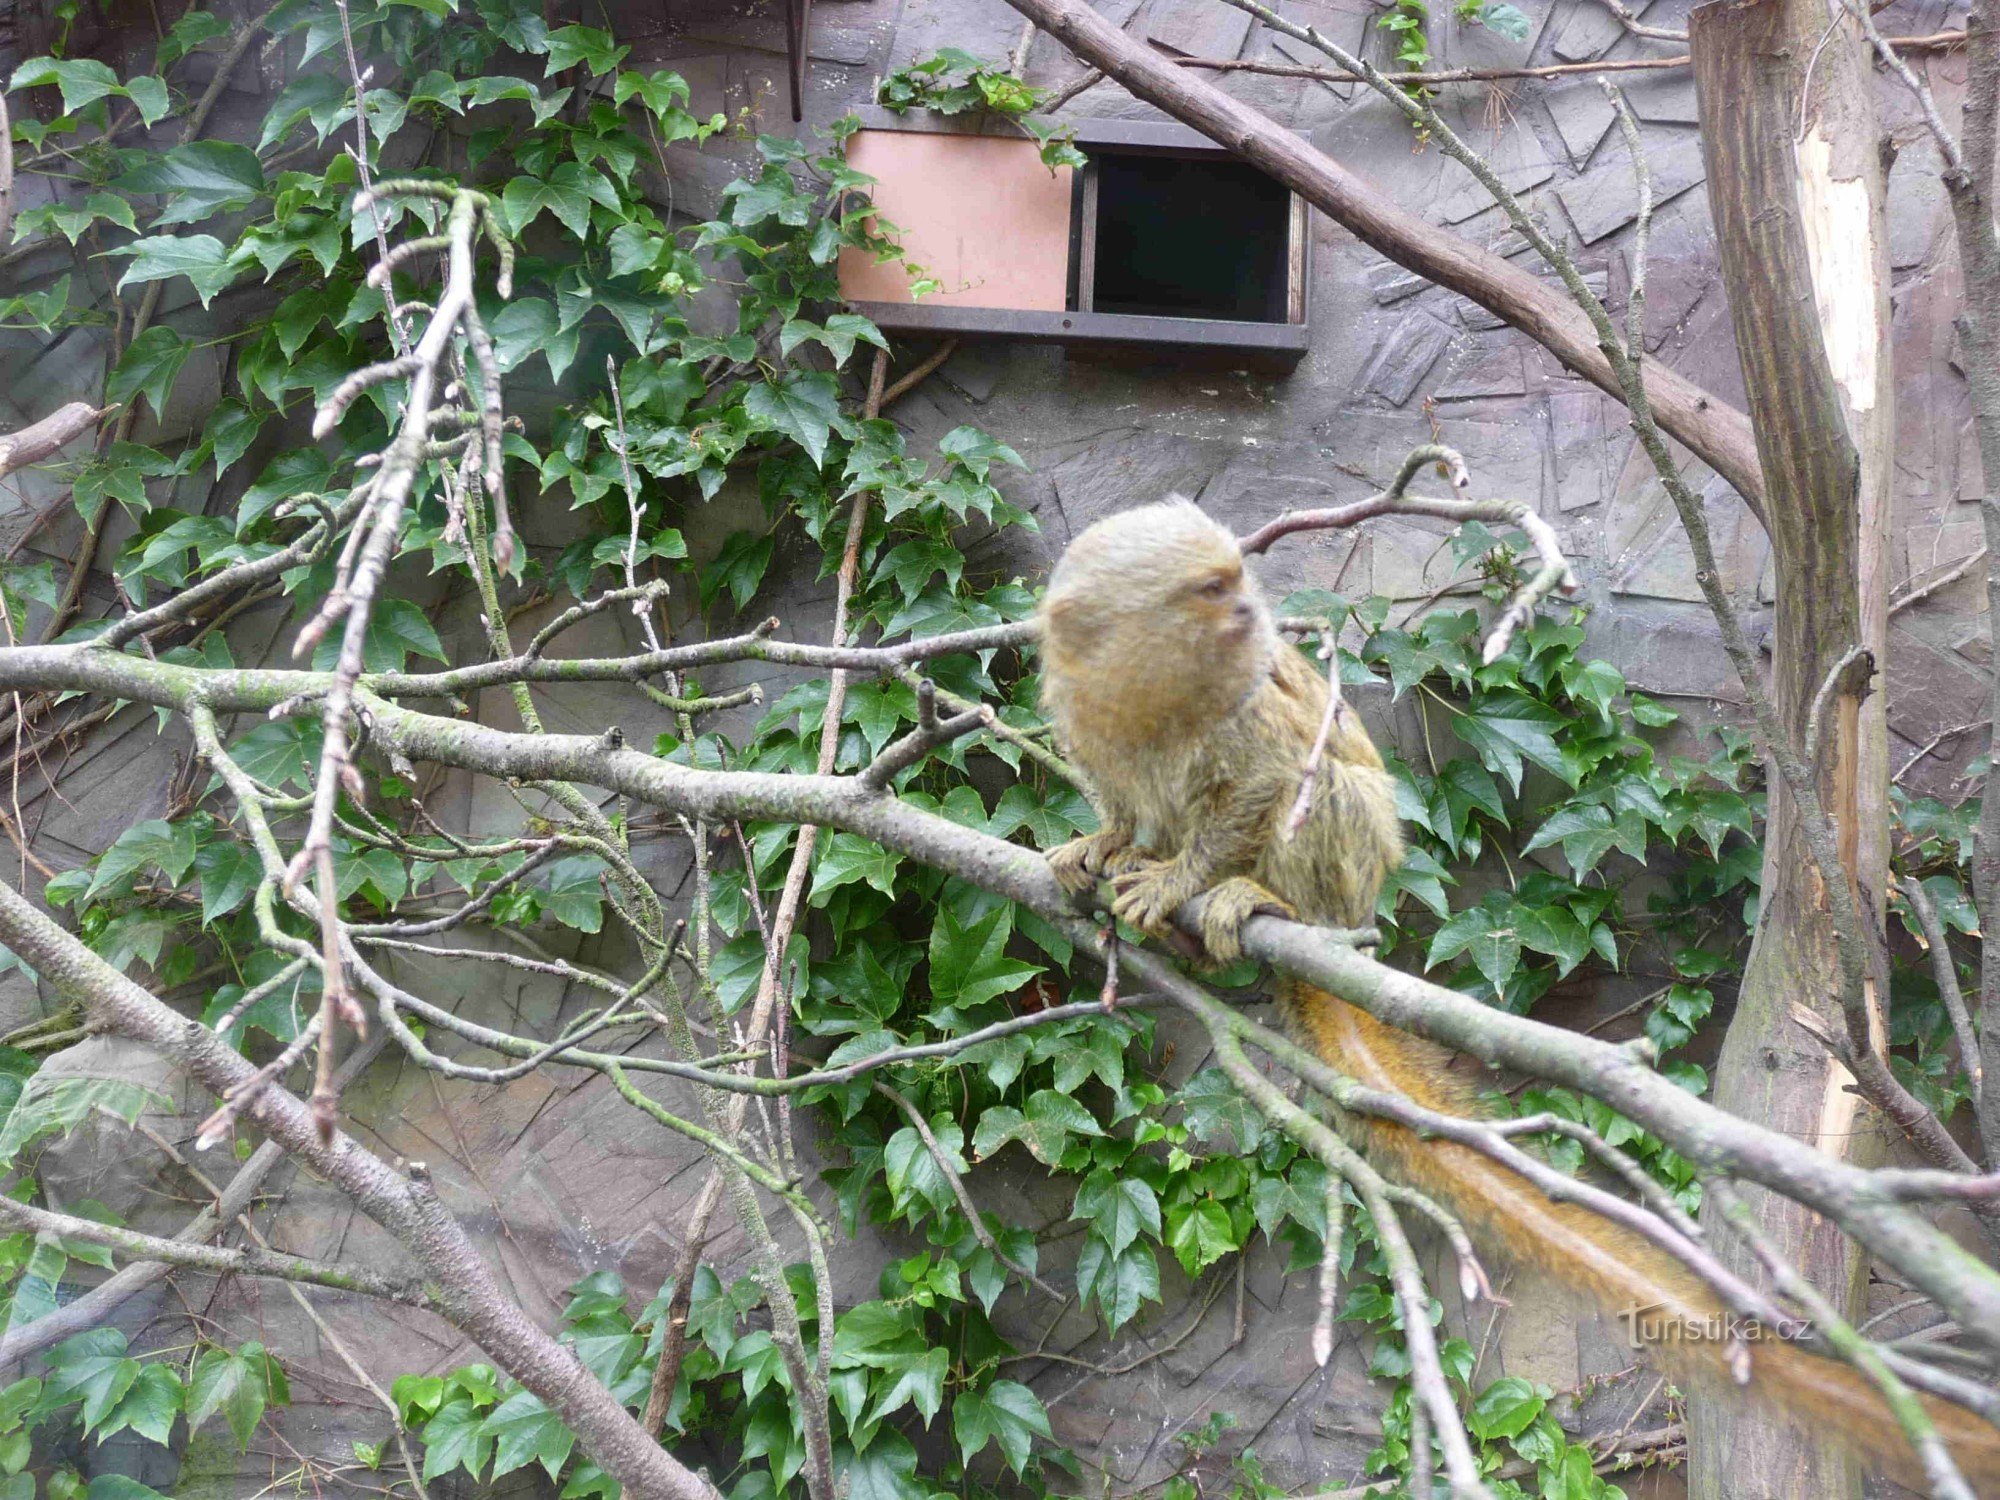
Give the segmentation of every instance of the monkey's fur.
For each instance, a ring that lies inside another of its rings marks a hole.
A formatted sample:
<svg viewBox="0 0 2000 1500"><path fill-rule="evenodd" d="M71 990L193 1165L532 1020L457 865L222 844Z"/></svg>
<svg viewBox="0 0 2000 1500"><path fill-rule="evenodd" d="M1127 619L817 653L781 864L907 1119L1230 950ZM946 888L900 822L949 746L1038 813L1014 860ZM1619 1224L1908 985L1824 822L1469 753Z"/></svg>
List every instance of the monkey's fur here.
<svg viewBox="0 0 2000 1500"><path fill-rule="evenodd" d="M1368 926L1382 885L1404 853L1391 780L1357 715L1344 706L1336 716L1305 823L1289 839L1284 831L1328 703L1324 677L1282 639L1230 533L1182 498L1114 514L1076 537L1053 573L1042 610L1043 698L1065 750L1090 780L1101 829L1051 852L1050 863L1065 889L1081 894L1108 877L1116 916L1157 937L1169 933L1178 907L1206 891L1199 937L1218 963L1238 957L1241 925L1260 910L1324 925ZM1713 1327L1723 1308L1717 1296L1678 1261L1634 1232L1544 1194L1476 1150L1352 1115L1337 1122L1390 1175L1444 1200L1478 1239L1569 1287L1587 1289L1608 1312L1648 1311L1663 1330ZM1450 1076L1445 1053L1326 993L1286 978L1278 994L1288 1021L1334 1069L1443 1113L1478 1114L1472 1090ZM1769 1339L1754 1345L1750 1396L1823 1431L1836 1431L1921 1487L1921 1469L1877 1393L1851 1368ZM1978 1493L2000 1495L2000 1434L1962 1408L1926 1399L1927 1410ZM1736 1399L1728 1340L1665 1334L1646 1350L1671 1375L1702 1380L1717 1399Z"/></svg>

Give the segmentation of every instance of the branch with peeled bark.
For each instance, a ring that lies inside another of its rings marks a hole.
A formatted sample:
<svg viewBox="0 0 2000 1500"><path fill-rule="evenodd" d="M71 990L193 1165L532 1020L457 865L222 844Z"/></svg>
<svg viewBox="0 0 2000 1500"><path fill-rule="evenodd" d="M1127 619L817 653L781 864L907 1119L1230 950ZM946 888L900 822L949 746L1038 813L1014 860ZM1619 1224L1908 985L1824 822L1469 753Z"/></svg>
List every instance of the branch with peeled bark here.
<svg viewBox="0 0 2000 1500"><path fill-rule="evenodd" d="M1951 206L1965 302L1958 324L1968 354L1965 370L1985 487L1980 503L1985 543L1988 618L2000 619L2000 231L1995 224L1996 148L2000 148L2000 34L1989 2L1976 7L1967 17L1967 83L1961 111L1962 140L1949 129L1926 81L1898 57L1864 6L1848 8L1879 57L1916 97L1922 118L1944 157L1942 177ZM1973 864L1974 892L1982 933L2000 932L2000 796L1994 794L1989 770ZM2000 943L1982 943L1979 1008L1979 1073L2000 1077ZM1975 1105L1981 1140L1988 1165L2000 1163L2000 1088ZM2000 658L1992 664L1988 713L1993 724L2000 725Z"/></svg>

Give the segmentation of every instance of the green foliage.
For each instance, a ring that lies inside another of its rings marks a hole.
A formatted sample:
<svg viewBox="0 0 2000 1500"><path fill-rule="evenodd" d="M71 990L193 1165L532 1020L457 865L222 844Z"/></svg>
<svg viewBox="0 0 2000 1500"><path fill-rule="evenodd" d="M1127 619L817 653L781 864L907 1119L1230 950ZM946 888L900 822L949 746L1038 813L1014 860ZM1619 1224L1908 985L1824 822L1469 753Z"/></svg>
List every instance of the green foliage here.
<svg viewBox="0 0 2000 1500"><path fill-rule="evenodd" d="M1432 18L1428 0L1389 0L1387 11L1377 19L1377 25L1393 35L1396 62L1402 71L1427 71L1432 61L1428 32ZM1478 25L1518 43L1529 39L1533 25L1526 14L1506 0L1453 0L1452 10L1461 22Z"/></svg>
<svg viewBox="0 0 2000 1500"><path fill-rule="evenodd" d="M236 1349L207 1346L171 1357L133 1353L122 1330L104 1326L74 1336L49 1349L42 1374L17 1381L0 1392L0 1496L30 1500L37 1490L28 1468L40 1443L44 1453L60 1448L75 1458L71 1428L88 1442L101 1443L129 1430L149 1442L167 1447L181 1422L190 1434L219 1412L243 1450L270 1407L290 1404L289 1386L281 1364L259 1344L251 1341ZM153 1490L121 1476L101 1476L88 1482L87 1493L94 1500L161 1500ZM53 1500L86 1495L85 1483L68 1462L44 1467L42 1494Z"/></svg>
<svg viewBox="0 0 2000 1500"><path fill-rule="evenodd" d="M929 1500L941 1483L956 1493L986 1493L964 1466L1003 1467L1016 1476L1038 1480L1046 1464L1068 1460L1051 1442L1048 1416L1032 1391L999 1373L1011 1349L994 1332L975 1296L968 1295L965 1254L978 1245L969 1232L958 1246L937 1246L884 1270L879 1297L842 1311L832 1331L817 1328L809 1270L801 1264L786 1271L806 1320L807 1347L832 1337L830 1398L839 1467L848 1475L852 1493L904 1500ZM665 1421L682 1438L719 1441L742 1456L738 1469L718 1478L733 1495L767 1495L791 1482L806 1457L790 1373L757 1315L765 1296L751 1277L725 1286L703 1265L690 1286L684 1363ZM485 1484L534 1463L570 1494L597 1494L605 1481L594 1465L573 1455L573 1436L537 1398L482 1364L435 1376L402 1376L391 1390L404 1421L425 1443L425 1481L460 1471ZM590 1369L634 1412L645 1406L674 1294L669 1282L635 1317L618 1276L600 1271L571 1287L561 1335ZM907 1427L948 1429L958 1458L941 1475L919 1479Z"/></svg>
<svg viewBox="0 0 2000 1500"><path fill-rule="evenodd" d="M948 116L977 111L998 115L1018 124L1039 142L1041 160L1053 170L1060 166L1085 167L1086 159L1074 143L1074 129L1032 117L1049 92L1031 87L1010 71L956 48L948 47L884 76L877 88L877 103L899 113L918 107Z"/></svg>
<svg viewBox="0 0 2000 1500"><path fill-rule="evenodd" d="M1901 878L1919 883L1943 930L1949 970L1955 974L1961 995L1968 996L1976 1027L1980 928L1972 894L1972 858L1982 799L1975 794L1953 805L1936 798L1913 796L1899 786L1892 789L1892 861ZM1890 1063L1898 1079L1942 1120L1948 1121L1971 1094L1966 1064L1939 987L1935 962L1920 920L1901 887L1892 887L1891 910L1911 944L1891 949ZM1977 761L1965 773L1975 786L1984 767Z"/></svg>

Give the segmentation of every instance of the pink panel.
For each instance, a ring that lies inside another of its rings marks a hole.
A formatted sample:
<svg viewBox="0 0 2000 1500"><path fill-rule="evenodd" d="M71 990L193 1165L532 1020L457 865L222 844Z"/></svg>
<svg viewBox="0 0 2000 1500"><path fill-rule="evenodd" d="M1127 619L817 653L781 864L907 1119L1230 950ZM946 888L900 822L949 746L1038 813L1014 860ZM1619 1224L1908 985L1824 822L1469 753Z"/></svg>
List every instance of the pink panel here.
<svg viewBox="0 0 2000 1500"><path fill-rule="evenodd" d="M1031 139L863 129L848 141L848 160L855 169L877 178L873 200L893 226L908 258L944 286L923 302L1058 312L1066 306L1072 169L1064 166L1051 173ZM842 295L856 301L911 303L906 267L898 261L875 265L865 252L843 250L839 265Z"/></svg>

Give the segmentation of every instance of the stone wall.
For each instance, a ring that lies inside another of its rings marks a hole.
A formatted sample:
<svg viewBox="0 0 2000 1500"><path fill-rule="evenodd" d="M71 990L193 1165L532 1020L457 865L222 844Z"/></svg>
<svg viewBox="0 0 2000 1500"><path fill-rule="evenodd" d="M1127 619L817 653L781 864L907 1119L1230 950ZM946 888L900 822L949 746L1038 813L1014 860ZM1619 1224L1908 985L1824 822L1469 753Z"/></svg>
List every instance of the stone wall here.
<svg viewBox="0 0 2000 1500"><path fill-rule="evenodd" d="M1595 647L1646 691L1703 714L1737 699L1667 498L1611 402L1472 304L1409 276L1315 216L1312 350L1289 378L1103 362L1026 344L968 345L890 411L919 450L962 421L979 425L1021 451L1029 471L1002 481L1041 520L1043 550L1007 560L1030 574L1095 516L1176 490L1242 529L1284 507L1366 494L1411 445L1437 437L1464 452L1480 492L1530 499L1558 529L1584 577ZM999 1318L1016 1343L1084 1361L1024 1363L1065 1441L1121 1495L1171 1472L1174 1435L1221 1408L1287 1486L1353 1482L1373 1441L1380 1394L1351 1335L1324 1372L1306 1350L1314 1290L1259 1252L1238 1278L1188 1288L1169 1264L1166 1305L1108 1344L1077 1314L1010 1291ZM402 1061L378 1064L352 1099L365 1138L383 1153L427 1161L529 1310L551 1320L571 1280L608 1266L648 1293L670 1264L701 1165L681 1141L638 1119L603 1084L556 1071L490 1089L442 1081ZM1978 473L1951 321L1957 279L1935 157L1903 100L1884 88L1885 111L1902 151L1891 179L1900 450L1890 576L1902 586L1976 550ZM1631 166L1594 78L1567 77L1453 91L1453 121L1573 244L1598 288L1623 296L1635 206ZM1743 399L1705 198L1691 76L1684 70L1627 75L1660 196L1649 285L1649 350L1727 400ZM1299 78L1211 74L1449 231L1507 251L1510 236L1474 184L1365 90ZM1975 742L1951 732L1982 717L1988 634L1970 578L1895 616L1887 675L1896 767L1946 737L1908 776L1914 786L1943 789ZM824 0L813 15L807 123L822 123L867 100L878 75L950 44L997 60L1017 46L1020 18L999 0ZM691 82L696 113L751 107L759 130L789 134L780 12L707 0L613 4L608 14L639 65L672 67ZM30 795L38 850L58 868L84 862L136 819L159 815L188 766L186 741L131 710L112 719L61 768L62 796ZM388 1429L314 1325L283 1293L232 1285L191 1310L285 1353L299 1403L279 1424L298 1449L334 1461ZM1633 1422L1652 1382L1632 1380L1613 1334L1522 1283L1512 1313L1451 1317L1484 1351L1482 1378L1512 1370L1566 1388L1603 1376L1583 1420L1603 1431ZM1271 580L1423 602L1451 586L1441 524L1402 519L1291 542L1269 561ZM1597 0L1527 0L1533 35L1519 44L1442 15L1434 27L1438 66L1574 62L1672 51L1631 37ZM187 1216L188 1178L108 1129L50 1151L41 1177L57 1203L102 1197L168 1234ZM105 353L100 333L80 328L51 343L0 331L0 431L97 392ZM1318 60L1215 0L1104 0L1105 14L1158 45L1199 56ZM469 1357L441 1323L313 1294L326 1322L380 1380ZM267 1217L274 1246L304 1254L368 1254L380 1233L319 1184L281 1173ZM586 1002L549 981L427 973L427 994L459 997L472 1017L550 1036ZM1731 586L1752 622L1768 626L1771 584L1766 539L1730 489L1690 458ZM1077 1244L1065 1189L987 1168L975 1183L985 1205L1038 1231L1058 1285ZM78 535L59 486L30 472L0 492L0 544L67 558ZM672 146L659 201L705 216L749 153L721 139L700 151ZM212 1443L186 1454L179 1495L237 1495L293 1465L283 1450L262 1441L248 1462ZM1386 61L1367 0L1281 0L1286 14ZM196 425L222 381L218 351L197 351L148 442ZM831 599L800 567L756 603L801 637L823 632ZM551 728L652 730L624 695L579 691L555 702ZM251 135L283 64L265 57L226 96L216 129ZM683 527L699 553L755 518L754 498L727 491ZM872 1233L839 1258L842 1302L871 1296L879 1260L906 1247ZM502 820L504 791L450 777L430 805L468 820ZM95 1040L50 1063L51 1068L152 1073L152 1062ZM0 275L30 287L82 264L63 247L9 257ZM1901 0L1883 18L1890 31L1928 32L1954 18L1945 0ZM234 633L241 658L275 657L284 614L267 609ZM555 507L517 506L530 545L560 546L571 522ZM166 1292L124 1319L159 1334L185 1328L188 1307ZM1029 52L1030 79L1059 86L1082 69L1044 37ZM1148 115L1117 86L1103 82L1069 106L1075 114ZM154 1484L175 1483L174 1463L139 1442L119 1449ZM679 888L679 855L663 841L646 854L666 890ZM612 649L620 621L600 616L572 649ZM20 1017L42 1002L9 978L0 1018ZM474 623L465 601L435 600L461 640ZM209 325L170 288L166 305L185 332ZM1646 22L1680 25L1681 0L1655 0ZM763 668L720 674L712 686L786 677ZM151 1122L176 1142L191 1134L187 1113ZM1960 64L1940 59L1931 68L1950 102ZM1379 694L1361 706L1391 736L1398 730ZM708 1253L727 1268L741 1252L726 1233ZM34 16L16 17L24 52L36 52ZM556 394L522 391L515 405L544 411ZM481 714L511 723L511 709L490 696ZM619 962L588 939L577 956ZM1176 1074L1200 1064L1188 1037Z"/></svg>

